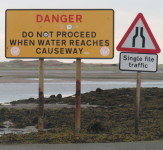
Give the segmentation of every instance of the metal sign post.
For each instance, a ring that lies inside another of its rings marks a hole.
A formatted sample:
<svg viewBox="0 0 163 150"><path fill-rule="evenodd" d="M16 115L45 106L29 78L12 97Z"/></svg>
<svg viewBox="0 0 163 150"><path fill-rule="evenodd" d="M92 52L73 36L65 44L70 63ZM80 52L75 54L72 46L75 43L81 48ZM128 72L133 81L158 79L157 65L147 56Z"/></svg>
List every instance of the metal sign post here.
<svg viewBox="0 0 163 150"><path fill-rule="evenodd" d="M136 104L135 119L135 134L138 135L138 129L139 119L139 115L140 101L140 93L141 79L141 73L139 70L137 73L137 84L136 99Z"/></svg>
<svg viewBox="0 0 163 150"><path fill-rule="evenodd" d="M120 58L119 69L125 71L137 71L137 83L136 102L135 121L135 133L137 136L138 132L139 116L140 94L141 74L141 71L148 72L157 72L158 56L155 54L160 53L161 50L158 45L146 21L142 13L139 13L131 25L122 39L118 45L117 48L118 51L124 51L125 53L120 53ZM130 52L131 53L126 53L126 52Z"/></svg>
<svg viewBox="0 0 163 150"><path fill-rule="evenodd" d="M119 69L122 71L137 71L137 83L136 100L136 104L135 102L136 107L135 114L135 134L138 135L138 131L139 117L140 97L140 93L141 79L141 71L146 72L156 72L157 70L158 58L157 54L151 54L133 53L121 52L120 54Z"/></svg>
<svg viewBox="0 0 163 150"><path fill-rule="evenodd" d="M80 106L81 102L81 59L76 59L76 110L75 125L75 130L79 131L80 129L80 122L81 110Z"/></svg>
<svg viewBox="0 0 163 150"><path fill-rule="evenodd" d="M38 128L41 132L43 130L43 126L44 120L43 121L44 106L44 60L45 59L41 58L38 60L40 61L39 72L39 109L38 124Z"/></svg>
<svg viewBox="0 0 163 150"><path fill-rule="evenodd" d="M5 13L5 21L6 25L5 32L5 54L6 58L39 58L40 60L39 90L39 130L43 130L43 105L44 101L43 78L43 59L48 58L53 58L64 59L71 58L76 59L76 121L75 129L78 130L80 129L80 114L81 92L81 59L112 59L114 56L114 10L110 9L7 9Z"/></svg>

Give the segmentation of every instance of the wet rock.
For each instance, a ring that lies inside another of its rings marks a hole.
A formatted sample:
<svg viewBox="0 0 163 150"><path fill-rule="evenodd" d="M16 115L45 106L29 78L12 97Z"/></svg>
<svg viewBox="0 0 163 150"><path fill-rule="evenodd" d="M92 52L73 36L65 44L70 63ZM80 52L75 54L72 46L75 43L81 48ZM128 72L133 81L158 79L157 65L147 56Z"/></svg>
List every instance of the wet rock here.
<svg viewBox="0 0 163 150"><path fill-rule="evenodd" d="M96 91L97 92L101 92L104 91L100 88L97 88Z"/></svg>
<svg viewBox="0 0 163 150"><path fill-rule="evenodd" d="M36 101L37 100L33 98L29 98L26 102L27 103L35 103Z"/></svg>
<svg viewBox="0 0 163 150"><path fill-rule="evenodd" d="M25 128L26 126L26 124L24 123L17 123L15 126L15 128Z"/></svg>
<svg viewBox="0 0 163 150"><path fill-rule="evenodd" d="M0 109L0 111L2 114L5 113L6 109L6 107L5 109L4 107Z"/></svg>
<svg viewBox="0 0 163 150"><path fill-rule="evenodd" d="M100 119L101 123L109 122L113 120L117 120L120 122L122 121L117 119L123 118L125 120L133 119L135 108L135 98L136 88L122 88L118 89L102 90L102 94L99 94L99 92L93 91L82 94L84 96L81 100L82 104L99 105L95 108L82 108L81 111L82 116L81 117L81 127L84 128L90 123L92 119ZM163 88L141 88L140 112L142 118L150 118L154 117L158 118L158 113L160 117L163 116L163 99L161 96L163 92ZM71 108L65 109L58 108L57 110L51 109L44 109L44 115L46 119L46 127L51 128L62 127L63 124L67 128L74 128L75 117L75 108ZM10 120L16 124L20 122L20 121L26 126L36 125L38 121L38 110L36 109L28 110L24 109L18 110L20 109L12 109L0 108L0 123L6 120ZM49 104L54 103L64 104L68 104L75 105L75 97L68 97L60 98L54 97L56 98L45 98L44 102ZM22 100L18 102L24 103L22 102L28 103L27 100ZM151 113L147 112L150 110Z"/></svg>
<svg viewBox="0 0 163 150"><path fill-rule="evenodd" d="M63 95L59 94L58 93L57 98L62 98L62 96Z"/></svg>
<svg viewBox="0 0 163 150"><path fill-rule="evenodd" d="M6 126L2 125L0 125L0 128L6 128Z"/></svg>
<svg viewBox="0 0 163 150"><path fill-rule="evenodd" d="M135 110L136 88L122 88L118 89L102 90L93 91L82 94L81 104L99 105L95 108L92 107L88 108L81 108L81 130L84 130L84 133L79 138L79 133L75 134L74 130L75 126L75 108L67 108L68 105L61 109L44 109L44 122L45 128L50 129L51 127L54 131L54 135L52 135L52 131L48 130L45 131L50 133L47 137L47 133L44 135L39 133L38 136L32 136L36 134L34 133L30 134L29 138L34 137L40 138L39 142L54 142L60 140L59 143L63 143L68 141L72 143L97 142L121 142L149 140L161 140L163 136L162 130L163 102L163 88L141 88L140 105L140 121L139 125L140 129L139 131L140 137L134 135L134 122ZM14 123L15 127L33 126L37 126L38 122L38 109L32 109L28 111L25 109L5 109L3 108L0 112L0 123L6 120L10 120ZM75 97L59 98L47 98L49 99L48 103L59 103L66 104L75 103ZM68 135L58 138L58 134L55 133L65 133ZM15 135L11 136L8 139L15 141ZM101 91L102 94L100 94L96 91ZM24 135L25 141L28 138ZM20 143L20 138L17 138L19 143ZM63 127L64 131L59 129ZM53 139L52 136L57 136ZM24 102L23 100L18 102ZM29 100L25 100L25 104L26 102ZM94 134L92 137L92 133ZM23 137L21 134L21 138ZM65 141L63 140L65 137ZM72 129L72 131L69 130Z"/></svg>
<svg viewBox="0 0 163 150"><path fill-rule="evenodd" d="M30 98L27 100L31 101L36 100L34 98Z"/></svg>
<svg viewBox="0 0 163 150"><path fill-rule="evenodd" d="M52 95L48 98L55 98L55 95Z"/></svg>
<svg viewBox="0 0 163 150"><path fill-rule="evenodd" d="M99 133L101 131L105 131L105 127L103 123L99 120L96 120L92 122L88 125L87 130L87 132Z"/></svg>
<svg viewBox="0 0 163 150"><path fill-rule="evenodd" d="M9 121L4 121L3 123L3 127L4 126L8 127L13 126L13 122Z"/></svg>

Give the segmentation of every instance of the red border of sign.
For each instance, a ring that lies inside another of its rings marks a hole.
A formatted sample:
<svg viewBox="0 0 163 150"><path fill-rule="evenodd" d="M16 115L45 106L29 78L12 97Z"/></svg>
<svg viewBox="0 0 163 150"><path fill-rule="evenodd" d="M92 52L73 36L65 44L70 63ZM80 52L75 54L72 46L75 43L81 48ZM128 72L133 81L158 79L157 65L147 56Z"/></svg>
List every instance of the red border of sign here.
<svg viewBox="0 0 163 150"><path fill-rule="evenodd" d="M161 51L151 31L142 13L139 13L136 17L132 24L131 25L122 39L118 45L116 49L119 51L133 52L142 53L155 53L153 54L158 53L162 52ZM122 48L122 46L125 41L131 32L138 21L140 19L141 19L151 39L156 49L155 50L151 49L147 49L131 48Z"/></svg>

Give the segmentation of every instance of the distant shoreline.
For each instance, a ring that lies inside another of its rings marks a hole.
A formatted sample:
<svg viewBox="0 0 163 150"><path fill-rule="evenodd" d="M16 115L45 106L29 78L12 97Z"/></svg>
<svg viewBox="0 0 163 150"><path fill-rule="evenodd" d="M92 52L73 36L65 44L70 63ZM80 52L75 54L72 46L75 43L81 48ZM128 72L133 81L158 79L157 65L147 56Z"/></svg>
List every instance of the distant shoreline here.
<svg viewBox="0 0 163 150"><path fill-rule="evenodd" d="M119 81L117 82L123 81L136 82L137 78L137 73L135 72L122 72L115 70L106 71L102 70L82 70L81 73L81 80L90 81ZM0 83L38 83L38 80L29 80L29 78L31 79L35 78L35 79L39 77L39 70L0 70ZM67 82L71 81L76 82L76 70L44 70L44 82ZM162 73L147 73L143 72L141 75L141 81L144 82L158 82L163 81L163 77ZM47 79L53 79L48 81Z"/></svg>

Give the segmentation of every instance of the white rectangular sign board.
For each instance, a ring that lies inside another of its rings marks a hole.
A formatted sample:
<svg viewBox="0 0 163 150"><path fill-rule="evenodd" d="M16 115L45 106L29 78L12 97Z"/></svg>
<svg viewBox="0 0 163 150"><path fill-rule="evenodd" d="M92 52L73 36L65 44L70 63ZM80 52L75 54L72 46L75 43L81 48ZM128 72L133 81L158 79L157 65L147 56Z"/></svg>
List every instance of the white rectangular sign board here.
<svg viewBox="0 0 163 150"><path fill-rule="evenodd" d="M120 70L125 71L135 71L152 72L156 72L157 70L158 58L157 54L153 54L137 53L130 53L122 52L121 54L120 52L119 68Z"/></svg>

